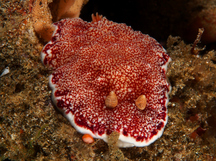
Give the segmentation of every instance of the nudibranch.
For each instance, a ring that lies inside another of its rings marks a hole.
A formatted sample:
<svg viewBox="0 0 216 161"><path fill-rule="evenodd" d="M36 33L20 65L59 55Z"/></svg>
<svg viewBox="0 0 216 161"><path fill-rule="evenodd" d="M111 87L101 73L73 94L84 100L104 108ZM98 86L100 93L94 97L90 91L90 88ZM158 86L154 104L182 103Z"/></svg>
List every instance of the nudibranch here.
<svg viewBox="0 0 216 161"><path fill-rule="evenodd" d="M76 130L84 134L88 134L95 138L99 138L107 142L110 134L115 131L119 133L119 140L117 144L120 147L130 147L134 146L141 147L149 145L161 136L163 132L168 119L167 110L168 98L168 94L171 89L166 77L167 65L171 59L164 49L156 40L133 29L125 24L121 24L110 21L103 17L97 15L92 17L92 22L86 22L79 18L65 19L58 22L54 23L55 29L51 41L46 44L41 54L43 63L55 71L49 76L49 84L52 90L52 101L70 122Z"/></svg>

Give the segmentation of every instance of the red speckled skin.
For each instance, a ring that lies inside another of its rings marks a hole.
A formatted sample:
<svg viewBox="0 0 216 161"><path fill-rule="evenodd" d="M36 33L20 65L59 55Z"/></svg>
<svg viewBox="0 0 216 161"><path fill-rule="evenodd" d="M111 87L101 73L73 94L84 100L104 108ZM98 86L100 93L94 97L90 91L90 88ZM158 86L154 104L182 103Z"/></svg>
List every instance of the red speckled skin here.
<svg viewBox="0 0 216 161"><path fill-rule="evenodd" d="M167 65L170 58L162 47L157 41L150 37L132 29L124 24L115 23L104 18L97 22L88 23L78 18L73 19L66 19L56 23L56 30L52 39L44 48L42 52L43 63L47 65L55 70L51 76L50 83L53 90L53 97L55 105L66 115L71 112L74 117L75 126L91 131L91 134L96 137L104 135L109 135L113 131L117 131L123 136L133 138L136 142L140 142L139 146L144 146L160 137L167 121L167 106L168 98L167 94L170 88L165 75ZM105 106L105 99L110 91L114 91L118 99L118 104L114 109L110 109ZM141 95L145 95L147 99L147 106L143 111L138 109L135 104L135 100Z"/></svg>

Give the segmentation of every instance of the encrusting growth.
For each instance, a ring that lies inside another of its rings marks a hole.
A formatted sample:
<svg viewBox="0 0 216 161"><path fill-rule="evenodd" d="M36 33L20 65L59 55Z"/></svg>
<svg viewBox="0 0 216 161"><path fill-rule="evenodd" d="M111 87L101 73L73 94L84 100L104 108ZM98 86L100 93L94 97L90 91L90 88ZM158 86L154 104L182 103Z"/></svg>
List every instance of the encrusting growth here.
<svg viewBox="0 0 216 161"><path fill-rule="evenodd" d="M198 55L200 51L204 50L206 48L204 47L201 49L196 48L196 45L199 43L204 32L204 28L199 28L198 31L197 37L194 42L191 49L191 53L195 55Z"/></svg>
<svg viewBox="0 0 216 161"><path fill-rule="evenodd" d="M116 95L114 91L111 91L107 97L106 96L105 103L106 107L111 108L113 108L117 106L118 104L118 100Z"/></svg>
<svg viewBox="0 0 216 161"><path fill-rule="evenodd" d="M33 24L35 31L39 36L41 38L45 40L45 41L49 41L50 40L55 29L54 25L52 23L52 17L50 13L47 0L36 0L33 6L32 13L32 17L34 24Z"/></svg>
<svg viewBox="0 0 216 161"><path fill-rule="evenodd" d="M72 18L79 17L81 8L88 0L60 0L56 2L58 3L53 3L53 8L52 8L55 12L56 16L51 15L51 12L48 6L49 5L49 1L47 0L35 0L32 11L32 16L33 24L35 31L39 36L41 38L46 41L50 41L55 30L55 26L53 24L52 20L57 21L63 18Z"/></svg>

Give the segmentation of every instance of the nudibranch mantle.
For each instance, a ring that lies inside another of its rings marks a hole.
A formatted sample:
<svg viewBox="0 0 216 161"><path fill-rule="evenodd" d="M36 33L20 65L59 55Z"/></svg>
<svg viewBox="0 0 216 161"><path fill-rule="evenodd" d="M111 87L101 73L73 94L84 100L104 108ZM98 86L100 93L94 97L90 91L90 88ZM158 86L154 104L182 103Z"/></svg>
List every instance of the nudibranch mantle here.
<svg viewBox="0 0 216 161"><path fill-rule="evenodd" d="M42 60L44 64L55 71L49 76L49 84L52 90L52 100L56 106L70 122L76 130L84 134L89 134L95 138L99 138L107 142L108 136L114 131L119 133L118 147L130 147L134 146L141 147L149 145L161 136L168 119L167 110L168 98L168 94L171 88L166 78L167 65L171 59L166 53L165 49L154 39L135 30L125 24L120 24L110 21L103 17L91 22L86 22L79 18L67 19L54 23L55 29L51 41L46 44L41 54ZM142 109L138 108L135 103L136 99L141 95L141 103ZM115 105L111 105L111 109L104 103L110 101L115 100ZM105 100L109 95L109 101Z"/></svg>

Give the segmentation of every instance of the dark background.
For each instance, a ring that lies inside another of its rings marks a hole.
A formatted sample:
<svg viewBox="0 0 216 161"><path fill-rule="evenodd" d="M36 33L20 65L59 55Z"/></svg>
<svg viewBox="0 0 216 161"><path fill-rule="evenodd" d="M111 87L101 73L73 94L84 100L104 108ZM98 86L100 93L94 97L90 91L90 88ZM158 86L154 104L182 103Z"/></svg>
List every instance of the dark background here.
<svg viewBox="0 0 216 161"><path fill-rule="evenodd" d="M148 34L156 39L160 42L166 41L169 35L185 37L184 36L193 14L191 13L199 12L202 8L202 6L198 4L192 4L196 1L177 0L173 1L174 0L162 0L164 1L158 0L151 1L141 0L89 0L89 2L85 5L81 11L81 18L87 21L91 21L91 14L97 12L101 15L105 16L106 18L115 22L121 23L125 23L129 26L131 26L134 30L138 30L145 34ZM197 35L193 35L194 39Z"/></svg>

